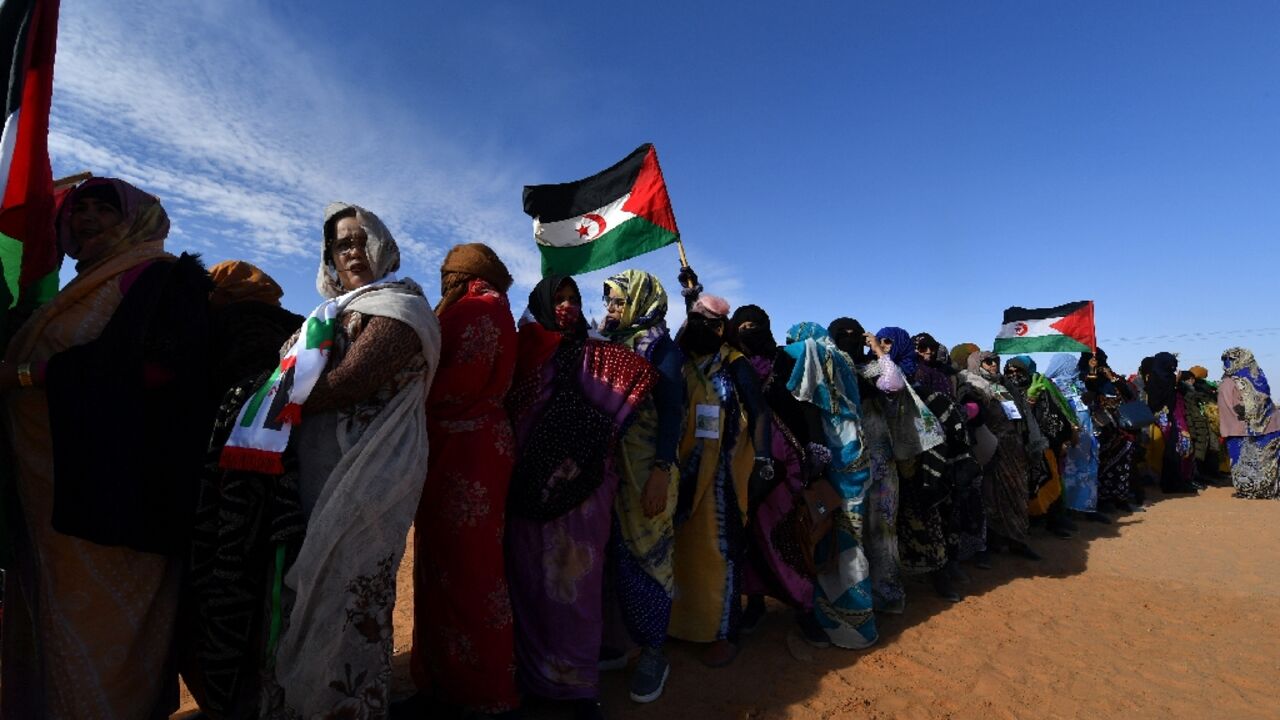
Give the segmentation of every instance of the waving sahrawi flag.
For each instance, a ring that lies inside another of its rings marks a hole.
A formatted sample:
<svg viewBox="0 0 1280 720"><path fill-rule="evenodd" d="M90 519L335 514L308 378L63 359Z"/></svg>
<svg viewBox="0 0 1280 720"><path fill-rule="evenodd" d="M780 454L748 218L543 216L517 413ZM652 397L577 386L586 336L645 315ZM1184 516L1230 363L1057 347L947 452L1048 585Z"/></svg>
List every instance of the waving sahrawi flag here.
<svg viewBox="0 0 1280 720"><path fill-rule="evenodd" d="M543 274L580 274L605 267L677 242L679 235L670 201L654 147L646 143L613 166L590 177L572 183L526 186L523 195L524 211L534 219L534 236L541 253Z"/></svg>
<svg viewBox="0 0 1280 720"><path fill-rule="evenodd" d="M1011 307L1004 312L1004 323L994 342L993 352L1004 355L1038 352L1092 352L1096 347L1096 337L1094 317L1094 303L1090 301L1079 301L1052 308L1038 309Z"/></svg>
<svg viewBox="0 0 1280 720"><path fill-rule="evenodd" d="M3 267L6 294L16 297L34 287L39 296L47 296L57 289L58 256L53 235L55 205L51 169L47 146L59 4L58 0L3 0L0 4L0 70L8 81L0 143L0 263Z"/></svg>

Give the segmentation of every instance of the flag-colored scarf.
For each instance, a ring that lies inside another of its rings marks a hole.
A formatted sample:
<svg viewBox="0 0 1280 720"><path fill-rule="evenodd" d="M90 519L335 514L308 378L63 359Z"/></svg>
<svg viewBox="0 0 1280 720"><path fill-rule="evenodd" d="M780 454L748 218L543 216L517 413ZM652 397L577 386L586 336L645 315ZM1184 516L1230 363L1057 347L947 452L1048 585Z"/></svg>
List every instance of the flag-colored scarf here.
<svg viewBox="0 0 1280 720"><path fill-rule="evenodd" d="M292 428L301 423L303 406L324 371L334 340L338 316L350 301L357 296L398 281L394 273L388 273L382 280L326 301L316 308L308 317L297 337L272 374L243 407L220 456L220 464L223 469L283 474L282 455L288 444Z"/></svg>

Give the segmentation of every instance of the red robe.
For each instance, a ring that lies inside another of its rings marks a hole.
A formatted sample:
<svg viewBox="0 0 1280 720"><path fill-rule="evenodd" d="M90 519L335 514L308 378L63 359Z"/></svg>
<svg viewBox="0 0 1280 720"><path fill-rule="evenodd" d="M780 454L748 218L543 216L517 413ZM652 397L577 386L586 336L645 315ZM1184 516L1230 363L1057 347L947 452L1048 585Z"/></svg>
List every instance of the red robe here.
<svg viewBox="0 0 1280 720"><path fill-rule="evenodd" d="M508 486L514 462L513 432L503 404L512 380L517 354L517 337L506 297L473 291L441 313L442 350L438 369L427 402L430 455L428 473L415 524L413 677L418 687L451 704L489 714L514 709L520 703L514 676L513 622L504 564L503 537Z"/></svg>

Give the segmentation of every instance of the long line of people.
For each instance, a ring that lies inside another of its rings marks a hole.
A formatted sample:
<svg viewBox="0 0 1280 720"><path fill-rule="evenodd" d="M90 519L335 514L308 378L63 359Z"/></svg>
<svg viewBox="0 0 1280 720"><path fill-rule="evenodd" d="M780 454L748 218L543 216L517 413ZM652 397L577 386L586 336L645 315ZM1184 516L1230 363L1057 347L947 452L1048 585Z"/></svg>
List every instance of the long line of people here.
<svg viewBox="0 0 1280 720"><path fill-rule="evenodd" d="M704 293L690 268L678 276L688 317L673 339L667 324L669 297L660 279L640 270L621 271L603 283L604 321L589 327L582 290L571 276L547 276L533 289L517 324L508 295L513 279L500 258L482 243L453 247L441 266L441 298L433 311L418 283L401 275L398 244L374 212L335 202L324 213L317 288L323 300L306 319L280 308L281 288L250 263L234 261L203 271L195 257L164 252L168 218L157 199L121 180L92 179L75 188L58 212L59 247L76 261L76 278L18 329L0 366L13 476L3 494L11 550L4 600L2 711L9 718L153 718L175 708L179 673L208 718L349 718L517 715L527 697L564 702L578 718L600 717L599 673L631 667L630 697L641 704L659 699L672 670L663 648L668 637L701 644L705 664L726 667L766 614L766 596L791 609L797 636L817 647L866 648L877 642L876 614L904 612L910 576L924 577L937 597L960 603L969 567L990 568L1001 550L1035 562L1031 527L1071 538L1077 521L1110 523L1109 514L1142 511L1147 477L1168 493L1194 492L1229 466L1240 497L1280 496L1280 424L1265 377L1247 349L1228 349L1218 386L1198 367L1180 375L1173 354L1157 353L1129 380L1113 371L1103 351L1050 357L1043 374L1030 356L1002 359L967 342L948 350L931 335L889 326L871 334L854 318L795 324L778 337L765 310ZM412 675L420 694L393 705L391 691L396 573L414 526Z"/></svg>

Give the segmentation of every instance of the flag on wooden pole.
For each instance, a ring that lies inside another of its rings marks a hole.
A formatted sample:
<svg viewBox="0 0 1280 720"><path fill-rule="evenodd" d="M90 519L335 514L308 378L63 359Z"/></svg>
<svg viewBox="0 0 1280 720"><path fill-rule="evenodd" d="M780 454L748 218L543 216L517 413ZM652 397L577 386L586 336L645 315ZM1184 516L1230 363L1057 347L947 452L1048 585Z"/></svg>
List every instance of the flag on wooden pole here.
<svg viewBox="0 0 1280 720"><path fill-rule="evenodd" d="M609 266L679 241L679 233L655 149L646 143L616 164L590 177L570 183L525 186L523 196L524 211L533 218L535 240L541 253L543 274L579 274Z"/></svg>

